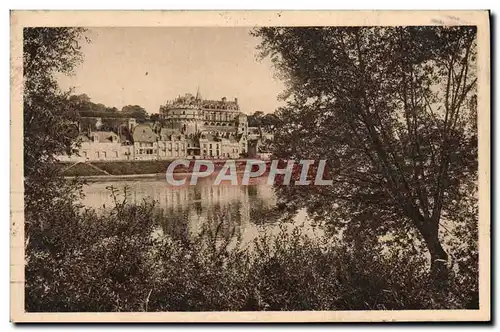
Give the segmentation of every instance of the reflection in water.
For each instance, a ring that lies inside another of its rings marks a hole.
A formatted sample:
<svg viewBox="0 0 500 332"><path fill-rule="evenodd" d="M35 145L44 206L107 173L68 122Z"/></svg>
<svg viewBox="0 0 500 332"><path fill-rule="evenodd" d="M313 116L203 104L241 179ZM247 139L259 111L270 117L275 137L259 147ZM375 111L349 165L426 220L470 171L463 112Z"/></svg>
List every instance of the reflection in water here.
<svg viewBox="0 0 500 332"><path fill-rule="evenodd" d="M181 239L200 233L208 228L214 235L226 237L237 237L243 244L250 241L262 230L272 230L277 226L270 224L278 219L279 215L276 209L276 197L272 187L265 183L266 178L256 179L248 186L234 186L229 182L223 182L219 185L213 185L213 178L200 178L196 186L187 185L178 187L171 186L164 180L117 181L92 183L84 188L85 197L82 203L90 207L107 209L113 206L113 200L107 187L113 186L122 192L125 186L130 188L129 202L139 204L144 200L154 200L158 202L157 209L165 215L162 227L163 233ZM306 221L305 213L299 213L295 224Z"/></svg>

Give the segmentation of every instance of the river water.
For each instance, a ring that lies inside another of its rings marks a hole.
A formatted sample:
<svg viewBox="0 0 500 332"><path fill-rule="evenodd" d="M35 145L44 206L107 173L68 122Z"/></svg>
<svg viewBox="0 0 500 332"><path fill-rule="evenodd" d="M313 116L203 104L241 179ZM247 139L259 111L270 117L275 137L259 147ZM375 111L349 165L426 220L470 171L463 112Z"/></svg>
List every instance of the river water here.
<svg viewBox="0 0 500 332"><path fill-rule="evenodd" d="M84 187L85 198L81 201L85 205L102 211L113 206L113 200L109 187L114 186L122 196L125 186L129 194L127 201L131 203L140 204L144 200L157 202L157 209L164 214L162 231L174 237L192 237L207 229L217 236L231 237L239 239L242 244L248 244L259 234L264 232L273 233L284 227L288 229L298 226L310 235L323 232L313 226L304 211L299 211L293 221L285 224L278 222L280 215L276 207L277 199L272 186L266 184L267 177L252 179L249 185L233 185L229 182L225 181L218 185L213 185L214 177L199 178L197 185L172 186L164 179L149 179L94 182Z"/></svg>

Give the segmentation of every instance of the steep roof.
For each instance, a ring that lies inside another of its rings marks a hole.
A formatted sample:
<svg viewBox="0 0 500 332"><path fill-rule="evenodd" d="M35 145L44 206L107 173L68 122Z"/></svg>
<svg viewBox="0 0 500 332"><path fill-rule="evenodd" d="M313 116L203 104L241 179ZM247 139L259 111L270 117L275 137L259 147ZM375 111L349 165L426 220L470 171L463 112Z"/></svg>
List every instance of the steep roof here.
<svg viewBox="0 0 500 332"><path fill-rule="evenodd" d="M108 142L112 142L113 139L118 139L118 135L116 133L109 131L98 131L90 133L94 135L94 136L97 135L98 139L99 142L103 143Z"/></svg>
<svg viewBox="0 0 500 332"><path fill-rule="evenodd" d="M180 130L176 128L172 128L162 127L160 130L160 135L166 135L177 134L181 134Z"/></svg>
<svg viewBox="0 0 500 332"><path fill-rule="evenodd" d="M210 141L221 141L221 138L217 137L214 135L206 133L202 133L200 136L199 140Z"/></svg>
<svg viewBox="0 0 500 332"><path fill-rule="evenodd" d="M221 100L214 100L202 99L201 94L198 90L196 96L192 95L191 93L187 93L183 96L179 96L173 100L167 102L167 105L161 106L167 109L178 106L188 106L199 107L203 109L219 110L231 110L235 111L239 110L237 98L233 100L229 100L225 97L221 98Z"/></svg>
<svg viewBox="0 0 500 332"><path fill-rule="evenodd" d="M140 124L133 128L133 132L132 135L134 142L156 142L157 138L157 135L155 134L150 126L146 124Z"/></svg>
<svg viewBox="0 0 500 332"><path fill-rule="evenodd" d="M108 143L113 142L113 138L116 142L119 141L119 137L116 133L109 131L91 131L91 132L84 134L80 134L77 138L78 141L83 142L89 142ZM97 140L93 140L96 136Z"/></svg>
<svg viewBox="0 0 500 332"><path fill-rule="evenodd" d="M171 128L161 128L160 133L160 140L164 141L177 140L180 138L181 140L184 136L179 130Z"/></svg>

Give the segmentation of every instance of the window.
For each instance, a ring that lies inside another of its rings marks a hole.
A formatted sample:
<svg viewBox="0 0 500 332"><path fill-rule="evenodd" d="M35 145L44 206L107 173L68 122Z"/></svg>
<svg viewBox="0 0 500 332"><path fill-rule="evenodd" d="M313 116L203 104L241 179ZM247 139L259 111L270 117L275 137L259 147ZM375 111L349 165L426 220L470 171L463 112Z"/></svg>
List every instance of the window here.
<svg viewBox="0 0 500 332"><path fill-rule="evenodd" d="M106 152L103 152L103 159L106 159Z"/></svg>
<svg viewBox="0 0 500 332"><path fill-rule="evenodd" d="M117 150L115 153L115 157L118 158L119 156L119 154Z"/></svg>
<svg viewBox="0 0 500 332"><path fill-rule="evenodd" d="M209 146L211 150L212 148L212 144L208 144L211 146Z"/></svg>

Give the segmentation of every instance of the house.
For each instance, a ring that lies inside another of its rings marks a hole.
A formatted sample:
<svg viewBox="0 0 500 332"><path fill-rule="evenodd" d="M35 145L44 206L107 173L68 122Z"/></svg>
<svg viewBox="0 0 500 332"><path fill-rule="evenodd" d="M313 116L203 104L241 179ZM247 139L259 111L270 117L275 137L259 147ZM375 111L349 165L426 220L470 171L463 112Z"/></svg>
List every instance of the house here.
<svg viewBox="0 0 500 332"><path fill-rule="evenodd" d="M158 135L154 133L152 128L147 124L139 124L132 129L132 136L134 144L134 160L154 160L158 159Z"/></svg>
<svg viewBox="0 0 500 332"><path fill-rule="evenodd" d="M161 128L158 143L158 159L170 159L183 158L187 156L187 146L186 137L178 131L174 129L170 128Z"/></svg>
<svg viewBox="0 0 500 332"><path fill-rule="evenodd" d="M236 136L232 135L226 138L222 138L222 157L225 158L230 158L234 159L240 157L241 150L239 141L238 141Z"/></svg>
<svg viewBox="0 0 500 332"><path fill-rule="evenodd" d="M222 158L222 140L218 136L206 133L201 133L199 140L200 150L200 154L202 158Z"/></svg>
<svg viewBox="0 0 500 332"><path fill-rule="evenodd" d="M133 149L123 146L120 141L119 137L116 133L109 131L89 131L88 133L79 135L76 140L73 146L71 156L65 155L58 156L59 161L103 161L124 160L133 153Z"/></svg>

